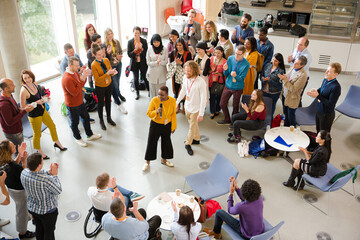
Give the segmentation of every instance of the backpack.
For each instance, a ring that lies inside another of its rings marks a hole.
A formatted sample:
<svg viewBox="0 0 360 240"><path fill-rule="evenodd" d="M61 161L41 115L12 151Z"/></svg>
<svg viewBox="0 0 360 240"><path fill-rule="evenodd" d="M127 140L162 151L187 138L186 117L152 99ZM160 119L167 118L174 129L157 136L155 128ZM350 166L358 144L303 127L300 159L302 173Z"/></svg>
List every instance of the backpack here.
<svg viewBox="0 0 360 240"><path fill-rule="evenodd" d="M253 155L255 159L258 157L263 150L265 150L265 143L264 139L257 139L259 140L252 141L249 145L249 154Z"/></svg>
<svg viewBox="0 0 360 240"><path fill-rule="evenodd" d="M279 127L282 119L281 114L278 114L278 115L274 117L271 123L271 128Z"/></svg>
<svg viewBox="0 0 360 240"><path fill-rule="evenodd" d="M299 37L301 37L305 36L306 32L307 32L306 28L303 27L297 24L296 24L292 27L290 27L289 31L290 33Z"/></svg>
<svg viewBox="0 0 360 240"><path fill-rule="evenodd" d="M264 59L264 55L258 52L258 56L256 65L256 69L258 73L261 72L261 71L263 67Z"/></svg>
<svg viewBox="0 0 360 240"><path fill-rule="evenodd" d="M86 109L88 112L92 112L97 110L97 102L94 97L94 93L88 92L84 92L84 102Z"/></svg>
<svg viewBox="0 0 360 240"><path fill-rule="evenodd" d="M224 1L222 9L223 13L231 15L236 15L240 13L239 5L237 1L232 1L231 3L225 2Z"/></svg>

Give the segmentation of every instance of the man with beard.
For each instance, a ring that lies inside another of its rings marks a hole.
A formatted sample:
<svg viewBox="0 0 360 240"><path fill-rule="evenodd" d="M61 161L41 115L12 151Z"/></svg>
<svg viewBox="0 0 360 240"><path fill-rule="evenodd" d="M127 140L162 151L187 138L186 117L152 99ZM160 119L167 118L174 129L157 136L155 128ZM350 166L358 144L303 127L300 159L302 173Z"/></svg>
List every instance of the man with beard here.
<svg viewBox="0 0 360 240"><path fill-rule="evenodd" d="M274 50L274 46L267 37L268 31L266 27L261 27L263 28L260 28L258 37L257 42L257 51L263 55L264 56L264 60L262 68L264 68L265 65L271 61L273 54ZM258 89L258 80L260 73L261 72L259 72L254 84L254 89Z"/></svg>
<svg viewBox="0 0 360 240"><path fill-rule="evenodd" d="M244 13L243 17L242 17L240 25L236 26L233 32L232 38L231 39L234 44L236 44L236 48L239 45L244 45L245 40L247 37L254 36L254 31L249 25L250 22L252 18L250 14L246 13Z"/></svg>

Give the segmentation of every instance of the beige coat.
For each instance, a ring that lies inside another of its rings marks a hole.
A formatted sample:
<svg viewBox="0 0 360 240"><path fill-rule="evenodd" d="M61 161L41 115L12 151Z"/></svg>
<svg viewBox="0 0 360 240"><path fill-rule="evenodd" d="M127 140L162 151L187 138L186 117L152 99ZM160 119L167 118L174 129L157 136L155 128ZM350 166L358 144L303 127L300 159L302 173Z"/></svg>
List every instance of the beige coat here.
<svg viewBox="0 0 360 240"><path fill-rule="evenodd" d="M307 80L307 74L305 70L303 68L291 76L291 79L289 79L291 73L293 69L293 67L291 67L287 75L287 76L289 80L284 80L283 82L284 86L281 93L281 97L283 97L284 88L286 87L288 89L287 91L287 95L284 102L285 106L295 109L298 108L301 97L301 93L303 90Z"/></svg>

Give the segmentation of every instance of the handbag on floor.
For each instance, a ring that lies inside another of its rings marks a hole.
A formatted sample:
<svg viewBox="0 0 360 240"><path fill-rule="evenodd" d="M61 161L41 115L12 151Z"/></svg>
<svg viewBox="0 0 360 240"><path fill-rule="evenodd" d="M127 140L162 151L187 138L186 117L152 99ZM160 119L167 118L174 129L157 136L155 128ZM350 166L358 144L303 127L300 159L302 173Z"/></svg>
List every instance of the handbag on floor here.
<svg viewBox="0 0 360 240"><path fill-rule="evenodd" d="M202 223L204 223L206 221L207 213L206 207L205 205L205 201L200 198L201 197L197 198L195 196L195 200L199 203L200 209L200 214L199 218L197 222Z"/></svg>

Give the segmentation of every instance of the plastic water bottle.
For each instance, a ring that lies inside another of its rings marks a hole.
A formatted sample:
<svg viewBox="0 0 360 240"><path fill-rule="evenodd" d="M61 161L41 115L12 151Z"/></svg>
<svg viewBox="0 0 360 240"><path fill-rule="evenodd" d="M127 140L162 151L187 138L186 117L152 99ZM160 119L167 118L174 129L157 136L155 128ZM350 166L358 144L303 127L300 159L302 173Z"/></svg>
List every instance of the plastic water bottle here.
<svg viewBox="0 0 360 240"><path fill-rule="evenodd" d="M257 33L258 33L258 20L256 19L254 28L254 32Z"/></svg>
<svg viewBox="0 0 360 240"><path fill-rule="evenodd" d="M301 128L299 123L296 128L297 131L301 131Z"/></svg>
<svg viewBox="0 0 360 240"><path fill-rule="evenodd" d="M269 131L270 129L270 124L267 124L266 131Z"/></svg>
<svg viewBox="0 0 360 240"><path fill-rule="evenodd" d="M280 125L281 130L284 126L284 121L282 117L280 124Z"/></svg>

